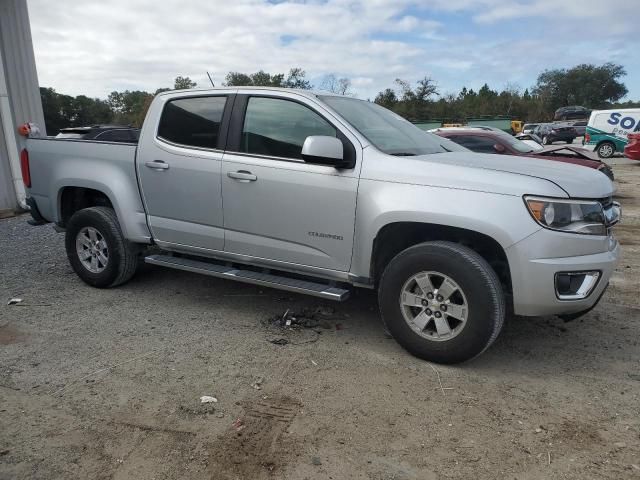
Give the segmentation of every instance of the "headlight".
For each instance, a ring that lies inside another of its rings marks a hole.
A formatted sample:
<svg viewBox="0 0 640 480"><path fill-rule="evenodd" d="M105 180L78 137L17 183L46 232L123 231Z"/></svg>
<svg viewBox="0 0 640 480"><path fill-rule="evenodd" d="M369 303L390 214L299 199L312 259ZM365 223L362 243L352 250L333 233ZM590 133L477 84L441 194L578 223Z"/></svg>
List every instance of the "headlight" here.
<svg viewBox="0 0 640 480"><path fill-rule="evenodd" d="M530 213L537 222L544 227L549 229L573 233L603 236L607 234L607 223L602 205L596 201L567 200L525 196L524 199Z"/></svg>

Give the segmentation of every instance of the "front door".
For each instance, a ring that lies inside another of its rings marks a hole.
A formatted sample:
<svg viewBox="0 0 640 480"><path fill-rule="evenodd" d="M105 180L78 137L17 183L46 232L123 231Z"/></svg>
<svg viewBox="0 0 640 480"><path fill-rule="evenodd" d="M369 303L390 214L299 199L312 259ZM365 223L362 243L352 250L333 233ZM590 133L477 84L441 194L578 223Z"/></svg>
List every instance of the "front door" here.
<svg viewBox="0 0 640 480"><path fill-rule="evenodd" d="M301 96L299 101L285 97L238 95L235 106L245 112L244 116L233 114L237 125L231 127L230 137L235 134L237 138L229 140L222 167L222 190L224 202L225 250L232 253L289 264L309 266L339 271L349 271L353 241L358 180L357 169L339 170L330 166L306 163L302 160L301 149L306 137L313 135L339 136L351 154L357 154L353 143L328 120L328 115L320 114L317 106L306 104Z"/></svg>
<svg viewBox="0 0 640 480"><path fill-rule="evenodd" d="M149 131L144 132L137 160L138 172L149 223L154 238L160 245L171 244L179 248L223 250L224 244L223 212L221 190L221 172L224 134L221 130L222 119L229 97L225 95L216 96L180 97L168 101L162 108L162 112L157 132L149 139Z"/></svg>

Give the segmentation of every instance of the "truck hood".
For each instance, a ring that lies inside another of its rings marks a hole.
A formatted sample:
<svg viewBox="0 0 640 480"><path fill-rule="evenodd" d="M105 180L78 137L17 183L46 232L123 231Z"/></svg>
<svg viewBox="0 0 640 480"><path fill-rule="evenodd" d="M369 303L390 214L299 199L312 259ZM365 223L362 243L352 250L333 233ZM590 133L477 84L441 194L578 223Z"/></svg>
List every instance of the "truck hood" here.
<svg viewBox="0 0 640 480"><path fill-rule="evenodd" d="M385 162L385 178L378 178L382 180L405 181L409 172L413 173L410 183L419 183L457 188L468 188L494 192L520 195L525 194L545 194L545 192L535 192L535 188L541 186L541 181L548 182L559 188L571 198L606 198L614 193L613 183L602 173L594 169L568 163L538 158L456 151L452 152L409 157L393 157L376 152L388 158L384 160L377 158L373 163ZM365 164L362 171L365 178L371 172L375 178L378 168L369 169ZM548 190L546 184L544 190Z"/></svg>

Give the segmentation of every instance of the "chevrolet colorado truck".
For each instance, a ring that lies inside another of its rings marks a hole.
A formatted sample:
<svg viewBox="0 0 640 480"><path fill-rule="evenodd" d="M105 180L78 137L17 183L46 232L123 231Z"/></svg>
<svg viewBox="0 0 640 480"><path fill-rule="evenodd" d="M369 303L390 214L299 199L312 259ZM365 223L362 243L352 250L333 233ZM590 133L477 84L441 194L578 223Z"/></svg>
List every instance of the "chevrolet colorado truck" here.
<svg viewBox="0 0 640 480"><path fill-rule="evenodd" d="M573 164L474 153L446 139L423 131L375 103L334 95L284 89L238 88L162 92L152 101L137 144L67 139L28 138L21 159L33 224L53 222L65 233L66 252L73 269L84 282L97 288L113 287L131 279L141 261L155 265L318 296L326 299L345 300L354 287L376 289L382 318L391 335L412 354L431 361L449 363L465 361L482 353L496 340L508 311L522 316L561 315L577 317L595 306L604 292L620 255L611 227L619 220L620 206L612 200L613 183L598 171ZM146 252L152 244L156 254Z"/></svg>

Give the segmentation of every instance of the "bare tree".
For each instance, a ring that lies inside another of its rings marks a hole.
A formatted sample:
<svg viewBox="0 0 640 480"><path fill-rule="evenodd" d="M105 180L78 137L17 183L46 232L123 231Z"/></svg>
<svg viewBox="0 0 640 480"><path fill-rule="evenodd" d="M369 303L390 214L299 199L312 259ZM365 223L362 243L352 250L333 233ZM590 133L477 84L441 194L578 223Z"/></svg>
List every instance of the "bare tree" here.
<svg viewBox="0 0 640 480"><path fill-rule="evenodd" d="M328 91L336 94L348 96L353 95L351 88L351 80L346 77L338 78L333 74L329 74L325 76L320 84L320 89Z"/></svg>

